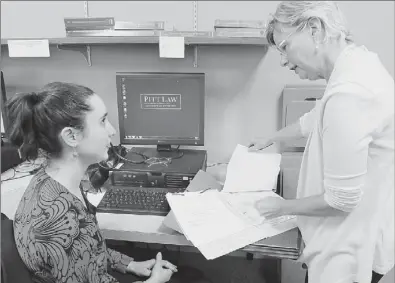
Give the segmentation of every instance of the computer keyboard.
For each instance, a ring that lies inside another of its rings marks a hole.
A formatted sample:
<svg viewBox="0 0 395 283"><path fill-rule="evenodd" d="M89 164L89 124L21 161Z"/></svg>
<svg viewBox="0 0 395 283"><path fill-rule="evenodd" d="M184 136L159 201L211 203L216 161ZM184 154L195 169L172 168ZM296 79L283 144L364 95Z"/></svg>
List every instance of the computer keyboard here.
<svg viewBox="0 0 395 283"><path fill-rule="evenodd" d="M156 215L163 216L168 214L170 210L169 204L166 199L166 193L173 193L185 191L185 188L175 188L135 187L117 187L109 187L97 208L97 212L110 213L125 214Z"/></svg>

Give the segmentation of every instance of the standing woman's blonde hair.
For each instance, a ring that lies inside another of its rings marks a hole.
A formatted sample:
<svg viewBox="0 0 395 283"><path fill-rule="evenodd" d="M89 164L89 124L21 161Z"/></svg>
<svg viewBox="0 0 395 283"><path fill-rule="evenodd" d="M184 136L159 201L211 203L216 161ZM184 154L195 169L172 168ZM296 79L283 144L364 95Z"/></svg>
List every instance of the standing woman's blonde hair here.
<svg viewBox="0 0 395 283"><path fill-rule="evenodd" d="M335 2L329 1L283 1L278 6L275 13L269 21L267 25L266 37L270 45L275 45L273 34L275 28L278 28L276 24L279 24L291 27L296 27L300 28L305 27L309 20L314 18L320 21L322 30L324 31L324 38L322 38L322 43L328 42L330 40L343 38L349 42L353 42L352 38L345 19L342 13Z"/></svg>

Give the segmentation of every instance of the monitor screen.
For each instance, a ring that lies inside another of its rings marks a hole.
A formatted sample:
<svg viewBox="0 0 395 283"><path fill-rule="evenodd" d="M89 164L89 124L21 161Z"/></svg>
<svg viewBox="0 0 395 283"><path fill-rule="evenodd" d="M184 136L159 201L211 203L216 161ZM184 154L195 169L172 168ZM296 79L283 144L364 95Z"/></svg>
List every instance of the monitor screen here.
<svg viewBox="0 0 395 283"><path fill-rule="evenodd" d="M185 145L200 146L204 145L204 117L205 95L205 75L202 73L117 73L116 80L117 80L118 106L119 125L122 144L141 145L164 145L168 146L175 145Z"/></svg>

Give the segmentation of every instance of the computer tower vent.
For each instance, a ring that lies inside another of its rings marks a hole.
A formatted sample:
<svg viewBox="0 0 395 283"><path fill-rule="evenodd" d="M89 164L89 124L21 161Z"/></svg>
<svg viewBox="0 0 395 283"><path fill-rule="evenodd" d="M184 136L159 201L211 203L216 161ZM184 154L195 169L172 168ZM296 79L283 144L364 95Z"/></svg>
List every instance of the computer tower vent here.
<svg viewBox="0 0 395 283"><path fill-rule="evenodd" d="M168 173L165 177L165 187L172 188L185 188L185 181L183 180L183 176L179 175L168 175Z"/></svg>
<svg viewBox="0 0 395 283"><path fill-rule="evenodd" d="M134 179L136 180L131 180L130 183L131 186L138 187L144 187L146 182L144 180L140 180L136 179L138 180Z"/></svg>

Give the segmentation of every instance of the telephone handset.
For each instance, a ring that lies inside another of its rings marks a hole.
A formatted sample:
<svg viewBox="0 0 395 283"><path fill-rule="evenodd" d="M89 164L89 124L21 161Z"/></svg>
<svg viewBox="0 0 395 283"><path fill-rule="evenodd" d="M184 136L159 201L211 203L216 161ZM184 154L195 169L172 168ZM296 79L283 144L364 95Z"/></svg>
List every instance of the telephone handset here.
<svg viewBox="0 0 395 283"><path fill-rule="evenodd" d="M124 157L127 152L126 148L121 145L116 146L111 146L108 150L108 160L104 161L90 165L87 170L90 182L95 189L100 189L107 180L109 176L109 171L117 166L120 160L119 156Z"/></svg>

